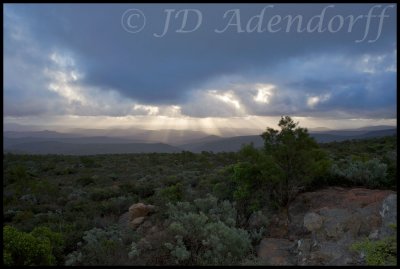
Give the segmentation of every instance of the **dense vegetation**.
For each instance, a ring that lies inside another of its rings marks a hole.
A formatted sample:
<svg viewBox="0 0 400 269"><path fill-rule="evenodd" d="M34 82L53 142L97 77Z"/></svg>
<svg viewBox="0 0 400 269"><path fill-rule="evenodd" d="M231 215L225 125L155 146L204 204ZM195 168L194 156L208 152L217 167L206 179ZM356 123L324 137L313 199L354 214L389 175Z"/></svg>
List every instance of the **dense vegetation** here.
<svg viewBox="0 0 400 269"><path fill-rule="evenodd" d="M3 261L7 265L153 265L174 264L185 265L256 264L255 247L261 238L269 232L262 227L254 227L248 224L251 217L257 215L268 221L268 217L274 212L284 209L299 192L331 185L354 186L396 190L397 161L397 137L387 137L318 145L308 135L307 130L299 127L288 116L280 120L280 130L267 129L262 136L265 142L264 149L256 149L251 145L245 145L240 152L222 153L203 152L199 154L188 152L166 154L159 153L82 156L49 155L45 156L4 154L3 159ZM138 202L155 205L158 210L148 218L158 231L145 239L141 230L125 229L118 224L119 217L128 210L129 206Z"/></svg>

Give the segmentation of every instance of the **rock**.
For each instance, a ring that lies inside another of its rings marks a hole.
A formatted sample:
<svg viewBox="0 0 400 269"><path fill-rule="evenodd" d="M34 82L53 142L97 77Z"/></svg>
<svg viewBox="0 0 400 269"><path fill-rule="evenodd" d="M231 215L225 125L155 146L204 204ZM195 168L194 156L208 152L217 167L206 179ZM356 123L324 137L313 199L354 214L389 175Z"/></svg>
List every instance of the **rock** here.
<svg viewBox="0 0 400 269"><path fill-rule="evenodd" d="M369 234L368 238L371 240L377 240L379 237L379 230L375 230Z"/></svg>
<svg viewBox="0 0 400 269"><path fill-rule="evenodd" d="M145 218L146 217L138 217L134 219L130 222L130 227L134 229L135 229L141 225Z"/></svg>
<svg viewBox="0 0 400 269"><path fill-rule="evenodd" d="M379 205L377 202L366 207L360 208L356 210L358 212L353 215L360 224L360 226L359 231L357 235L360 236L367 236L373 231L377 229L381 226L382 220L381 216L379 214Z"/></svg>
<svg viewBox="0 0 400 269"><path fill-rule="evenodd" d="M138 233L145 234L150 230L153 224L152 223L147 217L143 217L144 219L144 221L139 225L141 226L136 229Z"/></svg>
<svg viewBox="0 0 400 269"><path fill-rule="evenodd" d="M268 228L266 229L269 235L268 237L275 238L280 238L287 237L288 235L288 223L289 225L288 218L286 212L282 211L272 216L269 222L268 223Z"/></svg>
<svg viewBox="0 0 400 269"><path fill-rule="evenodd" d="M397 224L397 194L391 194L385 198L382 204L381 209L379 212L382 218L382 225L380 229L380 238L382 238L393 235L394 231L390 226L394 224Z"/></svg>
<svg viewBox="0 0 400 269"><path fill-rule="evenodd" d="M319 211L324 220L324 223L323 228L325 232L328 239L332 239L337 240L343 235L346 229L346 225L349 221L351 217L351 213L347 210L346 209L334 208L331 209L325 208Z"/></svg>
<svg viewBox="0 0 400 269"><path fill-rule="evenodd" d="M129 207L129 211L121 215L118 221L118 224L122 229L129 228L129 227L135 229L139 227L145 220L147 216L151 213L155 211L155 207L152 205L146 205L142 203L136 203ZM145 222L146 224L144 228L148 229L151 225L151 223L149 222Z"/></svg>
<svg viewBox="0 0 400 269"><path fill-rule="evenodd" d="M310 253L312 248L312 240L310 239L299 239L297 242L297 265L306 265L310 257Z"/></svg>
<svg viewBox="0 0 400 269"><path fill-rule="evenodd" d="M155 225L151 227L149 231L151 234L154 234L160 231L159 227L156 225Z"/></svg>
<svg viewBox="0 0 400 269"><path fill-rule="evenodd" d="M358 214L354 214L350 216L350 218L344 224L344 230L347 231L351 234L351 236L355 238L355 237L359 236L360 230L362 226L362 219L360 215Z"/></svg>
<svg viewBox="0 0 400 269"><path fill-rule="evenodd" d="M352 259L347 247L342 245L337 242L328 241L320 244L319 249L312 253L313 256L310 261L312 265L313 264L330 265L336 266L343 265L348 265L352 263Z"/></svg>
<svg viewBox="0 0 400 269"><path fill-rule="evenodd" d="M143 217L154 211L155 207L152 205L146 205L142 203L135 203L137 204L133 204L129 209L130 216L130 220L133 220L139 217Z"/></svg>
<svg viewBox="0 0 400 269"><path fill-rule="evenodd" d="M397 211L397 195L394 191L386 190L373 190L361 188L339 188L332 187L311 192L300 193L291 203L288 210L290 219L287 235L281 234L269 237L280 238L290 238L296 241L295 251L289 252L289 256L284 256L282 252L272 251L269 255L278 255L278 257L285 257L287 265L295 256L297 265L360 265L359 255L348 250L351 245L368 237L372 240L380 239L394 231L389 227L389 223L396 223ZM271 226L279 223L272 218L268 230L278 229Z"/></svg>
<svg viewBox="0 0 400 269"><path fill-rule="evenodd" d="M309 212L311 213L307 213L304 217L303 224L304 222L304 227L305 227L310 231L315 231L321 228L323 221L322 217L319 215L313 212Z"/></svg>
<svg viewBox="0 0 400 269"><path fill-rule="evenodd" d="M298 242L292 242L286 239L268 238L264 238L259 244L257 252L257 256L269 265L295 265L296 263L295 257L291 254L291 250Z"/></svg>

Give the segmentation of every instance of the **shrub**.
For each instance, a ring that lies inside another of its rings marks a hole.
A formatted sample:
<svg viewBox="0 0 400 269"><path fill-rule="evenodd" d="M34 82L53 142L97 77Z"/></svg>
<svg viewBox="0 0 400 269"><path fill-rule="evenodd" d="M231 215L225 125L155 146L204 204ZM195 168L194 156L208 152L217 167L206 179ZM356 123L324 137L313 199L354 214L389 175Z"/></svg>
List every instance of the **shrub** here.
<svg viewBox="0 0 400 269"><path fill-rule="evenodd" d="M13 183L16 182L21 183L25 182L26 178L27 180L29 176L25 167L19 164L14 166L13 165L10 169L8 177L7 175L8 181L9 183Z"/></svg>
<svg viewBox="0 0 400 269"><path fill-rule="evenodd" d="M358 251L365 255L365 258L367 265L397 265L397 247L396 236L391 236L393 237L388 237L381 240L376 241L372 241L366 238L363 242L354 243L351 247L352 250Z"/></svg>
<svg viewBox="0 0 400 269"><path fill-rule="evenodd" d="M10 265L22 265L26 266L39 265L55 265L55 258L52 253L52 247L50 239L47 237L36 237L32 234L19 231L11 226L3 226L3 259L5 264Z"/></svg>
<svg viewBox="0 0 400 269"><path fill-rule="evenodd" d="M173 202L181 201L183 197L184 191L182 183L181 184L180 182L176 184L165 188L161 190L159 194L162 198L166 200L166 201Z"/></svg>
<svg viewBox="0 0 400 269"><path fill-rule="evenodd" d="M97 187L93 189L90 194L90 198L94 201L100 201L105 200L110 198L115 197L119 195L119 190L117 190L112 187L102 188Z"/></svg>
<svg viewBox="0 0 400 269"><path fill-rule="evenodd" d="M13 219L14 222L23 224L32 220L34 216L33 212L29 210L30 211L20 211L16 213Z"/></svg>
<svg viewBox="0 0 400 269"><path fill-rule="evenodd" d="M103 214L112 214L119 215L127 209L132 203L133 200L134 202L134 197L120 196L118 197L114 197L104 201L101 201L100 205L100 209Z"/></svg>
<svg viewBox="0 0 400 269"><path fill-rule="evenodd" d="M92 183L94 183L94 179L90 176L83 176L77 179L77 183L82 186L86 186Z"/></svg>
<svg viewBox="0 0 400 269"><path fill-rule="evenodd" d="M54 232L47 227L41 226L40 227L36 227L31 233L33 236L39 239L45 239L45 238L49 239L50 243L52 247L52 253L56 260L57 264L62 264L63 260L64 239L61 233Z"/></svg>
<svg viewBox="0 0 400 269"><path fill-rule="evenodd" d="M86 167L90 168L95 167L96 167L96 165L95 160L91 157L84 156L80 158L81 163Z"/></svg>
<svg viewBox="0 0 400 269"><path fill-rule="evenodd" d="M345 158L347 159L342 159L338 162L332 165L331 169L331 173L335 176L343 178L356 185L363 185L363 186L375 188L375 187L386 186L387 182L387 165L374 158L370 160L364 161L358 160L354 160L350 158Z"/></svg>
<svg viewBox="0 0 400 269"><path fill-rule="evenodd" d="M67 255L65 265L123 265L123 263L127 261L127 252L121 238L121 232L115 224L104 229L94 228L88 231L84 232L83 240L77 244L79 249Z"/></svg>
<svg viewBox="0 0 400 269"><path fill-rule="evenodd" d="M251 249L251 241L248 234L245 230L235 228L235 224L236 212L233 206L227 201L221 203L214 197L210 195L204 199L197 199L191 204L187 202L179 202L174 205L168 203L168 211L170 224L167 231L176 239L164 244L169 250L176 264L185 265L228 265L237 264L248 255Z"/></svg>

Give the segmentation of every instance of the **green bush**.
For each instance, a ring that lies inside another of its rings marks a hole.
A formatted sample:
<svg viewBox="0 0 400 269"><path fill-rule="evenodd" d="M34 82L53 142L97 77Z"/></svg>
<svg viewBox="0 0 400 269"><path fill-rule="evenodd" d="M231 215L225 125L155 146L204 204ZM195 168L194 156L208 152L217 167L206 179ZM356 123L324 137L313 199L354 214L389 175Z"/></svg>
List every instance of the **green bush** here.
<svg viewBox="0 0 400 269"><path fill-rule="evenodd" d="M351 250L360 252L365 258L367 265L397 265L397 224L389 224L389 227L394 230L394 235L386 237L380 240L371 241L367 238L363 241L352 244L350 248Z"/></svg>
<svg viewBox="0 0 400 269"><path fill-rule="evenodd" d="M234 185L232 194L233 198L237 203L237 209L241 220L240 223L244 222L252 213L260 209L264 205L268 204L269 199L274 195L274 192L279 184L282 174L274 163L272 157L267 155L261 150L257 149L251 144L249 145L243 146L239 153L239 162L231 166L231 177Z"/></svg>
<svg viewBox="0 0 400 269"><path fill-rule="evenodd" d="M90 199L94 201L99 201L106 200L113 197L119 196L119 190L117 190L111 187L103 188L102 188L97 187L93 189L90 194Z"/></svg>
<svg viewBox="0 0 400 269"><path fill-rule="evenodd" d="M159 193L160 196L167 201L172 202L174 202L181 201L184 193L183 184L179 182L174 185L167 187L161 190Z"/></svg>
<svg viewBox="0 0 400 269"><path fill-rule="evenodd" d="M331 166L331 172L334 176L341 177L349 181L355 185L360 185L373 188L379 187L383 187L387 185L387 165L381 162L376 158L371 159L366 161L359 160L355 160L351 158L345 158L347 159L342 159Z"/></svg>
<svg viewBox="0 0 400 269"><path fill-rule="evenodd" d="M65 263L66 266L75 265L123 265L128 259L128 254L124 244L123 246L121 231L114 225L104 229L94 228L88 231L84 232L83 240L78 243L78 250L71 252L73 253L68 254Z"/></svg>
<svg viewBox="0 0 400 269"><path fill-rule="evenodd" d="M3 226L3 260L5 264L10 265L23 265L27 266L38 265L55 265L56 260L52 253L52 247L51 242L49 238L44 236L36 237L30 233L21 232L11 226Z"/></svg>
<svg viewBox="0 0 400 269"><path fill-rule="evenodd" d="M56 260L57 264L62 265L63 261L64 239L61 233L54 232L47 227L41 226L40 227L36 227L31 233L33 236L39 239L49 239L50 243L52 247L52 253Z"/></svg>
<svg viewBox="0 0 400 269"><path fill-rule="evenodd" d="M101 213L106 214L110 214L119 215L123 213L132 203L135 199L135 197L121 196L117 197L113 197L107 200L102 201L99 205Z"/></svg>
<svg viewBox="0 0 400 269"><path fill-rule="evenodd" d="M232 205L227 201L220 203L214 196L209 196L204 199L197 199L191 204L187 202L179 202L174 205L170 203L168 211L170 224L168 228L168 231L174 240L164 243L165 247L169 249L171 256L177 265L230 265L237 264L249 254L251 249L251 241L248 234L245 230L235 228L235 224L236 212Z"/></svg>
<svg viewBox="0 0 400 269"><path fill-rule="evenodd" d="M365 255L365 258L367 265L397 265L397 243L395 237L391 237L376 241L372 241L366 238L364 241L356 243L352 245L351 249L361 252Z"/></svg>

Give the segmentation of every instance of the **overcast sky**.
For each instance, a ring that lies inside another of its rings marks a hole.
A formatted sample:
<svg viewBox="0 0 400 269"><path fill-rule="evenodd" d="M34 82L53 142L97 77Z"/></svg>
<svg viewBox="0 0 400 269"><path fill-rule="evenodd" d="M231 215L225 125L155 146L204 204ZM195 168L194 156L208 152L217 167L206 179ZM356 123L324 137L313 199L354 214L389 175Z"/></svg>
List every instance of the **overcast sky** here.
<svg viewBox="0 0 400 269"><path fill-rule="evenodd" d="M264 128L268 125L275 124L281 115L292 115L307 127L343 128L383 124L396 124L396 13L397 7L390 4L328 4L224 5L197 5L87 4L6 4L4 8L4 123L95 128L124 127L193 129L210 128ZM171 14L170 23L166 26L167 14ZM184 26L185 9L189 9ZM351 26L351 17L357 19ZM290 26L288 21L296 16Z"/></svg>

